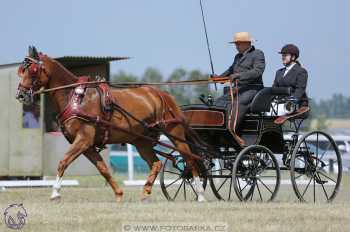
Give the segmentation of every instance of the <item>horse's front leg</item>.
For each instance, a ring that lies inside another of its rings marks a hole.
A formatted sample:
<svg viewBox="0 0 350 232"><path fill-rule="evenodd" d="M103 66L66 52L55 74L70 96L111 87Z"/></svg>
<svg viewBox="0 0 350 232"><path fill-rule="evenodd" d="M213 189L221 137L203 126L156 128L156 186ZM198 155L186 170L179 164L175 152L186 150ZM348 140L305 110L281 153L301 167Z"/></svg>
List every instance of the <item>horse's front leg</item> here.
<svg viewBox="0 0 350 232"><path fill-rule="evenodd" d="M62 178L67 167L78 157L83 153L89 149L93 144L94 132L90 126L90 130L82 129L78 132L76 137L74 141L70 147L68 151L64 156L64 157L59 163L57 172L56 180L53 186L53 190L50 199L52 200L56 200L61 198L60 192L62 180Z"/></svg>

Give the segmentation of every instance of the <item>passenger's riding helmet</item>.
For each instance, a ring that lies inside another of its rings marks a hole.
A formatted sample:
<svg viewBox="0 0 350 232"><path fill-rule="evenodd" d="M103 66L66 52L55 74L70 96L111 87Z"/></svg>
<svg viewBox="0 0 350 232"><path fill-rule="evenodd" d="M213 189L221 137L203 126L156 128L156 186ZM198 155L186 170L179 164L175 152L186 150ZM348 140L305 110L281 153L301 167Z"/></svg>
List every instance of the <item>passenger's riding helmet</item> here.
<svg viewBox="0 0 350 232"><path fill-rule="evenodd" d="M290 54L295 56L295 59L298 59L299 55L299 49L296 45L292 44L288 44L284 46L279 53L282 54Z"/></svg>

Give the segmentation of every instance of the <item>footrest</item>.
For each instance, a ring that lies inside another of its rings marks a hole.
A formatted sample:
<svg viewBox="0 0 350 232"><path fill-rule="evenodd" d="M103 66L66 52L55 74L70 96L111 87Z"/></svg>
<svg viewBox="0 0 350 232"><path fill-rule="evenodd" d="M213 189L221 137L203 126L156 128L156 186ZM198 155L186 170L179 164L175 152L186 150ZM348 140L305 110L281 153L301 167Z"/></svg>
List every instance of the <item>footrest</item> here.
<svg viewBox="0 0 350 232"><path fill-rule="evenodd" d="M305 107L305 106L300 108L294 113L290 114L281 116L277 118L274 122L274 123L279 125L283 124L288 120L295 119L303 117L306 113L310 111L310 107Z"/></svg>

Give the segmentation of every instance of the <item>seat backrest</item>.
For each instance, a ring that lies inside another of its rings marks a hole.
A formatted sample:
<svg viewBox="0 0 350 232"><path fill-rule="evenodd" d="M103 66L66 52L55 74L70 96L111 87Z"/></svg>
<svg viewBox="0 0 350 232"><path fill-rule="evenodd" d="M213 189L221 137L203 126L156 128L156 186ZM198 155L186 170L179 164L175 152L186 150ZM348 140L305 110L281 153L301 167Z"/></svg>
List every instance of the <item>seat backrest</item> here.
<svg viewBox="0 0 350 232"><path fill-rule="evenodd" d="M260 113L269 112L271 107L271 103L273 99L277 96L290 96L291 94L291 90L290 88L280 87L266 87L262 89L254 96L254 97L251 103L250 108L250 112L253 113Z"/></svg>

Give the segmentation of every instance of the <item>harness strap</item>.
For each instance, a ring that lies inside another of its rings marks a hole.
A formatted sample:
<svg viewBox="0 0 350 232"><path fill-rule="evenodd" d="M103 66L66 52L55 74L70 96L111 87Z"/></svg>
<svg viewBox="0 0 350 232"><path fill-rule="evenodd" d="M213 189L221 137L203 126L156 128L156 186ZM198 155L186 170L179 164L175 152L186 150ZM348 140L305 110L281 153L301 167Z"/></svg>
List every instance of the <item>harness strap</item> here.
<svg viewBox="0 0 350 232"><path fill-rule="evenodd" d="M86 90L88 86L85 83L89 81L89 77L83 76L78 79L76 88L71 91L69 101L65 108L57 117L59 123L62 131L65 136L71 144L72 140L64 127L64 123L71 119L76 118L80 119L87 122L91 122L91 116L85 113L81 108L81 104L85 95ZM110 105L111 105L113 101L109 92L108 86L98 86L94 88L102 88L102 94L100 94L101 102L102 105L102 99ZM106 110L104 108L101 104L101 109L103 113L102 118L100 116L96 117L96 121L92 121L98 124L101 120L105 120L110 121L113 112L113 108ZM103 149L109 138L110 132L110 128L102 125L102 128L100 125L99 129L102 129L102 141L98 148Z"/></svg>
<svg viewBox="0 0 350 232"><path fill-rule="evenodd" d="M232 82L231 79L229 82L230 90L231 104L231 108L229 116L228 128L233 137L237 139L240 139L236 131L237 123L239 112L239 97L238 84L238 80L235 80L235 104L236 102L235 109L235 116L232 128L232 120L234 104L234 97L232 87ZM239 141L236 142L240 143Z"/></svg>

